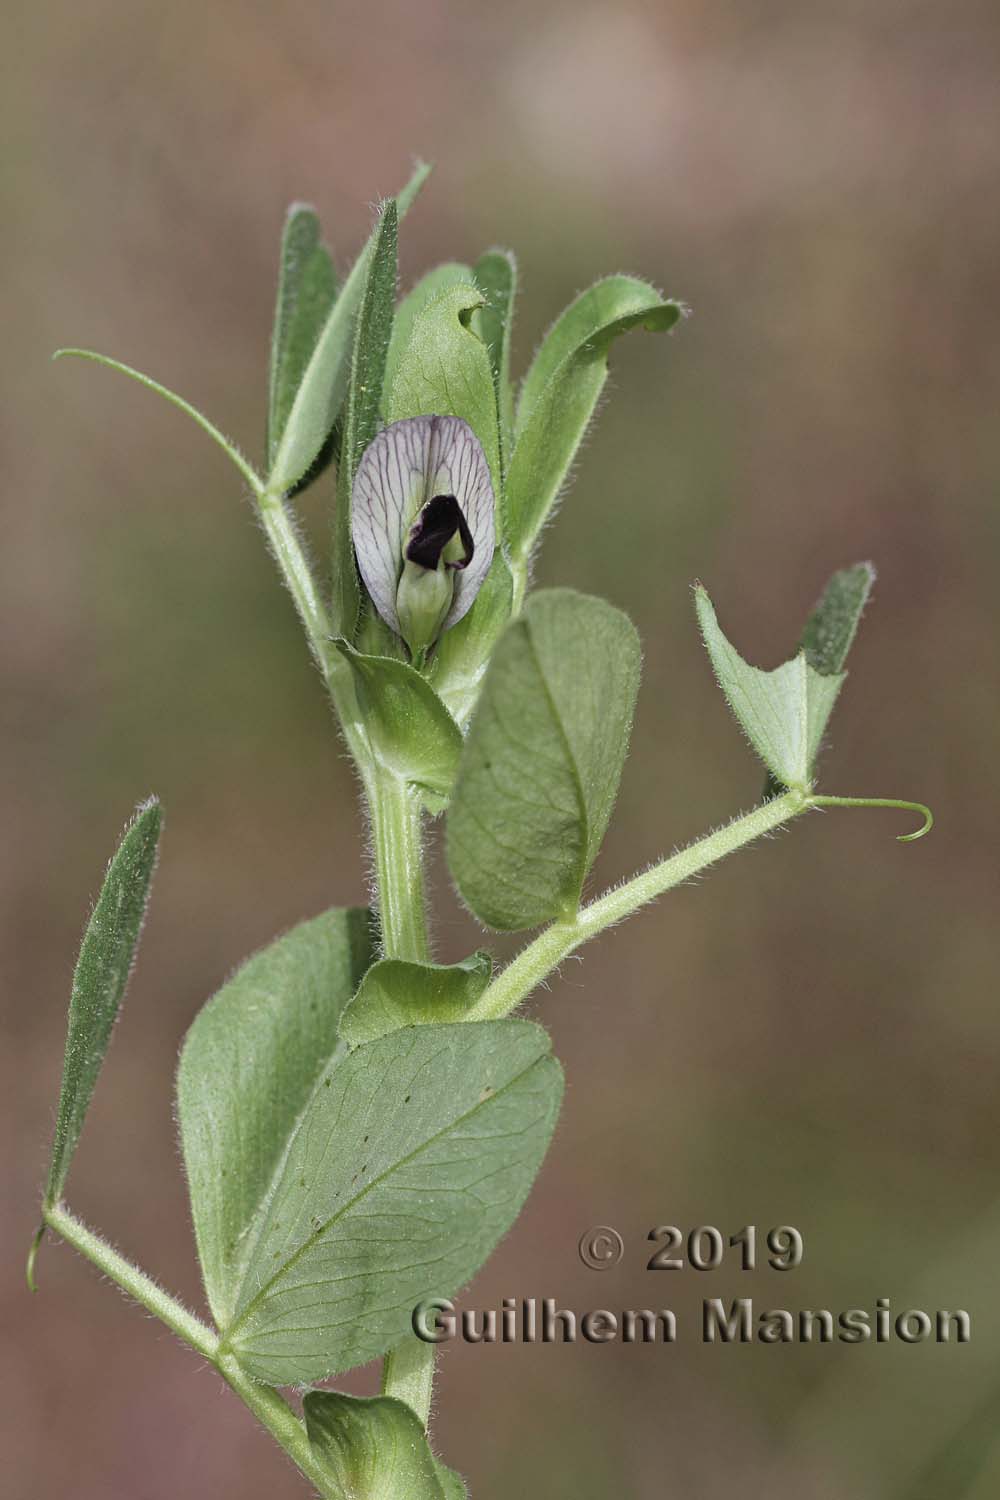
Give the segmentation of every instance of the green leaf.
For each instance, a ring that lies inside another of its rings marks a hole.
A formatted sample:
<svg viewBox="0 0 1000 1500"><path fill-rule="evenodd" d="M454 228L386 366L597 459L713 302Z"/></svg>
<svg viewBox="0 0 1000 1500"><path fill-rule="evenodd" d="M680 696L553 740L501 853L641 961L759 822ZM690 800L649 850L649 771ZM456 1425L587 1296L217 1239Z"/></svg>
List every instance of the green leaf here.
<svg viewBox="0 0 1000 1500"><path fill-rule="evenodd" d="M44 1204L48 1208L59 1202L133 965L154 872L162 820L160 804L155 798L142 804L126 830L111 861L84 936L74 974L69 1009L64 1068Z"/></svg>
<svg viewBox="0 0 1000 1500"><path fill-rule="evenodd" d="M437 1475L443 1490L444 1500L468 1500L468 1490L462 1478L454 1471L437 1461Z"/></svg>
<svg viewBox="0 0 1000 1500"><path fill-rule="evenodd" d="M309 1442L346 1500L447 1500L424 1429L415 1413L402 1401L392 1397L356 1398L333 1392L311 1390L302 1400Z"/></svg>
<svg viewBox="0 0 1000 1500"><path fill-rule="evenodd" d="M799 645L811 667L823 675L835 675L842 671L876 577L875 570L871 562L863 562L834 573L806 624Z"/></svg>
<svg viewBox="0 0 1000 1500"><path fill-rule="evenodd" d="M807 621L797 649L804 653L808 665L823 676L836 676L843 668L876 577L872 563L864 562L839 571L832 575L821 597ZM768 771L763 794L765 801L780 793L783 785Z"/></svg>
<svg viewBox="0 0 1000 1500"><path fill-rule="evenodd" d="M412 962L395 959L381 959L368 970L355 997L345 1011L340 1026L340 1039L353 1047L405 1026L462 1021L484 991L492 976L492 962L489 953L480 951L454 966Z"/></svg>
<svg viewBox="0 0 1000 1500"><path fill-rule="evenodd" d="M704 639L718 682L733 712L752 745L777 781L790 789L810 790L813 764L821 739L846 674L822 675L809 665L804 651L772 672L751 667L741 658L721 630L707 592L699 585L696 591L696 608Z"/></svg>
<svg viewBox="0 0 1000 1500"><path fill-rule="evenodd" d="M516 564L523 567L563 485L607 379L609 349L616 338L638 326L654 331L670 329L683 313L679 303L664 300L651 285L632 277L619 275L605 278L580 296L559 318L540 348L524 382L517 414L514 449L506 481L508 527L506 539Z"/></svg>
<svg viewBox="0 0 1000 1500"><path fill-rule="evenodd" d="M517 280L516 258L508 251L497 249L486 253L477 262L473 273L475 282L485 297L484 305L474 314L473 325L488 349L496 389L500 427L502 464L505 469L513 433L514 400L510 374L511 337Z"/></svg>
<svg viewBox="0 0 1000 1500"><path fill-rule="evenodd" d="M378 430L387 354L392 333L397 276L398 224L396 205L391 199L382 210L369 259L360 311L357 320L338 475L337 498L333 528L332 609L333 629L350 638L355 634L361 595L351 533L351 494L358 461Z"/></svg>
<svg viewBox="0 0 1000 1500"><path fill-rule="evenodd" d="M333 910L299 925L248 960L203 1009L189 1031L182 1051L177 1082L178 1115L198 1249L210 1307L220 1327L231 1318L250 1247L248 1231L280 1171L284 1148L319 1074L337 1054L340 1016L374 956L369 913L362 909Z"/></svg>
<svg viewBox="0 0 1000 1500"><path fill-rule="evenodd" d="M455 415L469 424L484 449L496 495L500 493L499 437L496 400L489 351L470 325L473 312L483 304L483 295L473 283L450 285L430 300L414 318L411 334L396 366L391 387L386 392L388 422L421 415Z"/></svg>
<svg viewBox="0 0 1000 1500"><path fill-rule="evenodd" d="M359 704L377 762L401 779L445 797L453 785L463 741L460 730L428 681L408 663L393 658L361 655L342 639L334 642L352 670Z"/></svg>
<svg viewBox="0 0 1000 1500"><path fill-rule="evenodd" d="M456 721L463 729L468 723L478 698L484 676L494 648L513 611L513 578L501 547L495 551L490 570L470 611L454 626L444 632L433 653L429 668L429 680Z"/></svg>
<svg viewBox="0 0 1000 1500"><path fill-rule="evenodd" d="M625 615L604 601L567 590L552 590L533 595L523 614L509 625L492 658L465 745L447 822L448 863L462 898L481 921L501 930L521 930L551 919L569 919L576 912L586 876L603 838L614 801L627 748L639 678L640 650L635 630Z"/></svg>
<svg viewBox="0 0 1000 1500"><path fill-rule="evenodd" d="M457 285L467 285L474 280L470 266L455 262L447 262L433 269L422 277L400 302L397 308L386 368L385 383L386 394L391 391L402 355L408 344L418 315L444 291Z"/></svg>
<svg viewBox="0 0 1000 1500"><path fill-rule="evenodd" d="M249 1234L245 1268L234 1317L223 1333L221 1350L233 1353L251 1375L270 1384L309 1383L364 1363L398 1343L410 1330L415 1304L430 1297L450 1297L472 1276L516 1217L544 1156L561 1098L561 1070L550 1054L547 1035L531 1022L507 1021L404 1028L359 1047L321 1076L288 1141L276 1181Z"/></svg>
<svg viewBox="0 0 1000 1500"><path fill-rule="evenodd" d="M274 494L287 493L306 474L323 448L337 419L346 394L354 339L354 328L366 283L368 262L376 239L377 227L348 275L320 333L295 395L271 467L267 488ZM430 171L429 167L419 164L407 186L396 198L398 217L402 219Z"/></svg>
<svg viewBox="0 0 1000 1500"><path fill-rule="evenodd" d="M322 242L320 220L311 205L295 203L288 210L282 240L278 289L271 352L267 441L268 465L273 464L279 442L300 383L336 297L337 278L329 252Z"/></svg>

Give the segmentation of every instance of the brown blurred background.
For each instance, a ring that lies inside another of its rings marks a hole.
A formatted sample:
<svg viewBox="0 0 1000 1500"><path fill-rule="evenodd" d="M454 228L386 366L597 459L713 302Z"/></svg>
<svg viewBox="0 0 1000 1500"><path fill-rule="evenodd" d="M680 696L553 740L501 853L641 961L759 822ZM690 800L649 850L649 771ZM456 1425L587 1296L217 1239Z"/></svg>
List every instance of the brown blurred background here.
<svg viewBox="0 0 1000 1500"><path fill-rule="evenodd" d="M613 390L539 564L538 579L602 593L632 613L645 642L645 684L617 816L595 877L600 887L753 802L762 779L713 685L694 627L689 583L704 578L736 643L761 665L781 660L831 568L872 556L881 571L823 766L826 790L926 798L940 820L930 840L895 844L906 819L872 812L813 816L608 935L537 1002L570 1079L557 1140L525 1214L464 1301L552 1295L573 1308L672 1305L688 1331L676 1347L450 1348L442 1359L435 1441L480 1499L762 1495L829 1500L986 1500L1000 1485L1000 1299L994 1273L1000 1241L995 779L1000 352L1000 20L994 0L780 0L461 5L449 0L363 4L21 0L8 15L3 94L4 481L4 1036L0 1081L10 1151L3 1206L3 1475L10 1500L298 1496L306 1488L219 1380L64 1248L46 1247L34 1301L20 1279L51 1129L75 947L104 862L134 801L156 789L169 813L164 852L140 962L69 1186L74 1207L192 1304L201 1305L171 1111L177 1046L197 1008L241 958L300 917L363 897L362 825L320 688L233 471L181 415L106 371L47 360L59 343L90 344L144 368L201 405L254 456L260 453L276 244L287 200L313 199L344 262L366 234L373 199L400 186L416 153L438 166L404 233L404 283L433 263L511 244L524 274L515 350L520 369L561 305L603 271L634 270L693 305L694 317L667 339L635 334L615 350ZM711 1294L788 1306L968 1307L974 1343L958 1347L703 1348L694 1336L696 1304ZM807 1259L791 1276L644 1272L652 1225L798 1225ZM627 1242L625 1263L602 1276L579 1265L575 1243L590 1223L614 1224ZM455 959L478 941L436 864L440 955ZM324 486L306 509L318 528Z"/></svg>

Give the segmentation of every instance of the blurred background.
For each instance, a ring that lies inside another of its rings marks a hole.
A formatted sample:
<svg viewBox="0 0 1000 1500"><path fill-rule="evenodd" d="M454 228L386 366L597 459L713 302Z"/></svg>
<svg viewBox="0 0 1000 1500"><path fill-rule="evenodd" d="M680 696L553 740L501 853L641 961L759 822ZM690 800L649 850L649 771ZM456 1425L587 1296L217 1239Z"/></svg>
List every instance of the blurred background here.
<svg viewBox="0 0 1000 1500"><path fill-rule="evenodd" d="M4 1011L0 1093L10 1151L3 1184L4 1474L10 1500L299 1496L306 1488L222 1383L62 1246L44 1249L34 1301L20 1277L53 1123L70 975L89 902L132 804L155 789L168 809L163 856L140 961L72 1176L72 1206L193 1305L202 1307L171 1110L174 1059L195 1011L245 955L303 916L364 897L363 825L322 693L234 472L183 416L102 369L48 362L58 344L91 345L138 365L197 402L255 458L261 449L277 240L288 200L314 200L343 265L367 234L374 199L401 186L417 153L438 165L402 236L404 285L440 259L469 260L495 242L515 248L524 280L514 345L519 369L560 307L602 272L633 270L692 305L694 316L667 338L635 333L614 349L612 390L538 565L538 581L602 593L631 613L645 641L645 680L618 812L593 881L597 889L754 802L762 779L714 685L695 630L689 584L703 578L734 641L754 663L778 663L832 568L871 556L880 570L822 770L827 791L922 798L939 816L930 840L897 845L907 820L890 812L814 815L607 935L534 1003L568 1069L568 1096L555 1142L526 1212L463 1301L473 1308L533 1294L576 1308L674 1307L683 1331L676 1347L449 1347L442 1356L435 1443L480 1499L761 1495L829 1500L983 1500L1000 1486L998 971L995 933L1000 335L1000 15L993 0L760 0L463 5L450 1L16 2L8 17L2 116L5 504L3 566ZM766 1307L966 1307L974 1323L969 1346L702 1347L696 1336L700 1299L743 1295ZM649 1228L796 1224L807 1248L797 1272L646 1273ZM438 953L463 957L480 936L454 902L437 859ZM601 1275L579 1264L578 1236L606 1222L625 1238L624 1263ZM321 539L323 483L304 510Z"/></svg>

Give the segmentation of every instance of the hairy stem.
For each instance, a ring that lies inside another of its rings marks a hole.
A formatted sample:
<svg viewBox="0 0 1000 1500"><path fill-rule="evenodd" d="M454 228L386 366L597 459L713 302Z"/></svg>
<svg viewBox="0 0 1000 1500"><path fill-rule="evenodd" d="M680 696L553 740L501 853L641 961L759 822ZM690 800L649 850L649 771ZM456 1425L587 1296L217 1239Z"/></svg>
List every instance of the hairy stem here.
<svg viewBox="0 0 1000 1500"><path fill-rule="evenodd" d="M418 791L382 768L365 779L371 820L378 900L384 953L388 957L420 962L428 960L429 952L424 890L421 805ZM411 1336L384 1357L381 1392L406 1402L426 1427L429 1419L436 1353L434 1346Z"/></svg>
<svg viewBox="0 0 1000 1500"><path fill-rule="evenodd" d="M368 778L366 783L371 821L379 912L385 957L421 962L429 958L429 947L425 909L420 794L398 777L380 768Z"/></svg>
<svg viewBox="0 0 1000 1500"><path fill-rule="evenodd" d="M251 1380L232 1356L221 1356L215 1363L225 1380L258 1420L270 1433L325 1500L342 1500L342 1491L318 1460L310 1442L303 1423L276 1390Z"/></svg>
<svg viewBox="0 0 1000 1500"><path fill-rule="evenodd" d="M754 840L773 831L811 806L811 799L802 791L789 791L756 808L660 862L582 908L571 921L555 923L540 934L492 981L469 1014L468 1020L491 1020L507 1016L572 952L606 928L613 925L651 901Z"/></svg>
<svg viewBox="0 0 1000 1500"><path fill-rule="evenodd" d="M402 1400L416 1413L425 1428L428 1424L432 1400L436 1349L434 1345L411 1336L387 1354L383 1360L381 1393Z"/></svg>
<svg viewBox="0 0 1000 1500"><path fill-rule="evenodd" d="M338 669L339 659L331 647L331 623L304 550L282 496L273 493L257 483L255 494L263 527L277 565L294 602L313 654L325 678Z"/></svg>
<svg viewBox="0 0 1000 1500"><path fill-rule="evenodd" d="M76 1218L61 1203L43 1208L43 1216L48 1227L58 1234L124 1290L131 1297L164 1323L183 1341L214 1363L218 1340L214 1331L188 1311L174 1298L157 1285L152 1279Z"/></svg>
<svg viewBox="0 0 1000 1500"><path fill-rule="evenodd" d="M317 586L309 561L283 498L268 490L258 480L254 490L263 527L275 562L293 600L312 654L322 674L338 716L349 749L366 786L371 773L372 759L368 738L357 703L351 671L333 643L331 621Z"/></svg>
<svg viewBox="0 0 1000 1500"><path fill-rule="evenodd" d="M212 1364L304 1474L328 1500L338 1500L339 1491L331 1487L330 1478L316 1458L303 1424L276 1390L253 1382L230 1356L220 1356L218 1335L144 1273L60 1204L43 1208L44 1222L130 1296Z"/></svg>
<svg viewBox="0 0 1000 1500"><path fill-rule="evenodd" d="M274 495L258 482L255 493L266 535L276 562L297 609L313 655L321 669L364 784L371 819L377 898L385 956L425 962L429 955L424 889L420 795L401 779L374 765L364 728L357 707L349 668L331 643L332 625L316 586L312 571L282 497ZM387 1354L383 1368L382 1392L407 1402L426 1427L429 1417L435 1361L435 1348L412 1337Z"/></svg>

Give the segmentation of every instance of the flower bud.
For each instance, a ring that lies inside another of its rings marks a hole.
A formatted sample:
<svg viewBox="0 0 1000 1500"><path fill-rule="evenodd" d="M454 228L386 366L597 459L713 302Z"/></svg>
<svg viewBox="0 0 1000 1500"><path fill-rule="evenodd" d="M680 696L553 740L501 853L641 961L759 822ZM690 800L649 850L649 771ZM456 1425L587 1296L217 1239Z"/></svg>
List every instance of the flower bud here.
<svg viewBox="0 0 1000 1500"><path fill-rule="evenodd" d="M414 659L423 659L444 630L456 623L469 610L490 568L495 544L493 487L483 449L468 424L450 415L402 419L383 430L365 451L358 466L352 494L352 534L362 580L381 618L405 640Z"/></svg>

